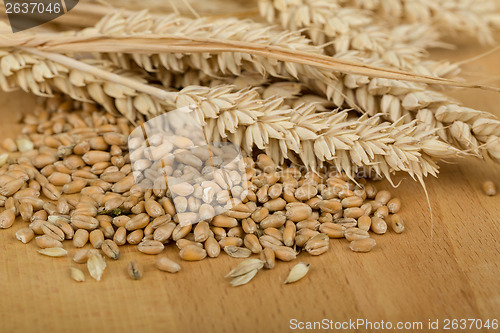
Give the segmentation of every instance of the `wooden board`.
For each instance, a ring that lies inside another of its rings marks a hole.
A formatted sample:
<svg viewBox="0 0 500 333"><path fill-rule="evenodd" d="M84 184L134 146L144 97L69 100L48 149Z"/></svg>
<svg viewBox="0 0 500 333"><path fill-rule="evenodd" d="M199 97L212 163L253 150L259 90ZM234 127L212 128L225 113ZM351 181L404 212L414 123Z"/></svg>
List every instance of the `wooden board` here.
<svg viewBox="0 0 500 333"><path fill-rule="evenodd" d="M261 271L249 285L233 289L223 277L237 261L226 256L194 263L182 262L182 271L177 274L161 273L152 266L154 257L140 254L133 247L123 248L122 260L109 262L102 281L96 282L87 275L86 283L76 283L69 278L68 268L73 264L69 258L54 259L38 255L34 244L23 245L15 239L14 232L25 225L19 221L10 230L0 230L0 332L290 332L290 320L295 319L302 322L323 320L344 321L363 319L373 322L390 321L395 325L399 321L422 322L426 329L429 320L439 320L441 331L444 319L476 318L483 320L500 318L500 196L486 197L480 190L480 184L487 179L496 180L500 186L500 169L498 165L470 159L443 163L439 180L428 178L427 183L434 214L432 224L423 189L406 176L399 188L392 190L404 203L403 215L408 229L401 236L393 233L375 237L379 245L369 254L355 254L348 249L346 240L333 240L328 254L317 257L301 254L299 259L312 264L308 277L299 282L285 287L282 283L289 270L296 262L278 264L274 271ZM0 126L2 137L16 135L21 127L15 123L17 113L31 111L35 100L22 93L0 94ZM499 93L473 90L460 90L452 93L468 105L498 113ZM466 71L482 73L492 77L500 75L498 52L468 65ZM458 60L469 58L485 50L473 45L464 45L457 51L440 52L436 55ZM145 264L144 279L134 282L124 273L129 259L137 259ZM165 251L170 257L178 259L177 249L170 248ZM386 183L380 183L380 188L390 188ZM372 330L360 327L359 332ZM75 250L68 244L70 254Z"/></svg>

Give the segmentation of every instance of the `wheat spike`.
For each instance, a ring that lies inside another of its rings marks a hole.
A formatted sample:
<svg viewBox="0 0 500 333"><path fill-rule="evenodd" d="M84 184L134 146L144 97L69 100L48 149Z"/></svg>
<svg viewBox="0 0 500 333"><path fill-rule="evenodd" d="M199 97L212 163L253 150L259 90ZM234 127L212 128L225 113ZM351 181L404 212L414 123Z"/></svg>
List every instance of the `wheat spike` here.
<svg viewBox="0 0 500 333"><path fill-rule="evenodd" d="M320 69L296 64L281 63L268 59L256 59L249 55L237 53L203 54L198 53L187 55L161 53L152 55L134 53L130 55L112 53L107 55L117 64L124 66L140 65L154 74L158 67L167 66L169 70L180 71L189 68L197 68L210 75L219 74L221 67L235 74L239 73L246 67L261 72L270 72L276 76L284 75L289 78L302 70L309 79L303 79L305 83L316 87L330 97L337 106L343 106L345 101L350 106L374 116L380 111L388 119L394 122L404 116L407 122L412 120L414 111L424 108L437 112L438 107L452 107L456 105L445 96L428 90L423 84L376 78L371 80L364 76L349 74L343 76L341 82L329 72L331 80L327 78L325 72ZM80 35L93 39L99 38L99 33L117 34L117 35L151 31L151 27L173 33L225 38L248 38L248 26L257 28L251 22L238 28L238 20L220 20L220 25L204 24L204 20L192 20L175 18L170 16L151 19L144 11L125 19L117 13L107 16L94 28L84 30ZM68 85L65 80L49 71L47 75L61 91L81 100L91 95L93 99L102 104L111 112L117 109L131 119L141 114L147 116L159 114L164 107L161 101L151 99L150 95L129 90L124 94L119 84L99 81L96 77L76 70L67 70L68 78L76 83ZM305 43L307 49L314 48L303 36L284 32L275 37L277 42L286 41L289 48L300 47ZM30 72L25 70L26 74L19 76L16 84L26 89L35 90L39 87L28 87L34 83ZM464 134L463 128L459 137L451 142L462 145L466 142L471 142L467 149L477 150L474 140L463 140ZM254 40L264 39L270 44L267 28L258 31L250 37ZM137 76L136 71L128 72L114 67L113 71L121 71L123 76ZM15 62L12 66L8 63L13 58L7 58L7 75L10 67L25 66ZM17 41L21 45L32 42L40 44L40 41L29 39ZM461 116L466 117L467 109L456 106L460 111ZM50 91L50 87L45 82L41 84L43 90ZM477 140L483 142L492 142L488 137L482 137ZM45 40L55 37L51 35L40 39L43 45ZM136 79L145 82L150 78L143 76ZM114 100L109 97L116 93L118 98ZM87 88L82 88L84 82L90 83ZM457 135L459 131L455 130L451 133ZM109 94L104 93L106 89L110 90ZM7 90L10 84L4 84ZM56 48L63 44L57 43ZM105 62L108 67L113 65Z"/></svg>
<svg viewBox="0 0 500 333"><path fill-rule="evenodd" d="M251 152L254 146L267 152L278 161L285 159L295 160L315 169L321 166L323 162L333 163L347 172L351 173L364 166L373 166L378 173L389 177L392 171L406 171L415 178L437 173L436 159L459 156L460 152L435 137L417 133L415 123L379 123L379 117L371 118L367 117L348 119L348 112L316 112L316 104L302 104L294 109L287 106L282 98L263 99L255 89L234 90L232 86L205 87L199 86L187 87L176 93L173 101L162 100L113 83L103 81L72 69L18 51L5 55L0 61L4 65L8 59L9 66L2 66L2 88L11 90L16 87L42 95L50 94L55 89L83 101L94 100L109 110L123 112L131 116L140 112L147 119L172 109L190 105L198 106L205 118L208 137L213 141L228 139L244 148L247 152ZM95 64L109 70L112 66L101 61ZM121 76L132 74L120 71ZM141 80L136 73L133 79ZM46 69L41 72L38 67Z"/></svg>
<svg viewBox="0 0 500 333"><path fill-rule="evenodd" d="M399 24L403 22L418 23L429 23L452 36L458 36L465 34L478 39L481 43L488 44L494 44L493 31L500 29L500 16L499 9L495 1L483 0L441 0L431 1L409 0L340 0L335 2L341 3L346 6L352 6L372 11L393 24Z"/></svg>
<svg viewBox="0 0 500 333"><path fill-rule="evenodd" d="M440 46L445 43L439 42L440 37L436 29L427 24L411 24L390 27L386 24L377 22L377 18L369 11L352 8L342 8L336 1L316 0L282 0L278 1L270 0L259 0L259 7L261 15L271 23L278 23L286 29L293 31L302 31L317 45L327 45L331 43L333 47L325 46L325 53L335 56L350 51L356 51L365 58L376 58L382 60L385 65L413 71L418 73L422 72L427 75L442 76L444 72L437 69L447 66L449 74L456 73L456 66L442 62L428 61L422 64L422 58L426 56L425 48Z"/></svg>

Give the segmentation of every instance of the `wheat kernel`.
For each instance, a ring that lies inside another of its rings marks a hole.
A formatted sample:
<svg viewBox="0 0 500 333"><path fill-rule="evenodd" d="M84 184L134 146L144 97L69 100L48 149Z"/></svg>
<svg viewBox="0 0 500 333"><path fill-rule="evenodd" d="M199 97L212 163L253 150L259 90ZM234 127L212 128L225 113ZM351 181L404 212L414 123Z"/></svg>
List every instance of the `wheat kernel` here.
<svg viewBox="0 0 500 333"><path fill-rule="evenodd" d="M367 252L371 251L376 244L376 241L372 238L366 238L364 239L352 241L349 245L349 247L352 251L357 252Z"/></svg>
<svg viewBox="0 0 500 333"><path fill-rule="evenodd" d="M310 266L311 265L303 262L300 262L300 263L294 266L287 277L284 282L284 284L287 284L295 282L301 279L308 273Z"/></svg>
<svg viewBox="0 0 500 333"><path fill-rule="evenodd" d="M488 196L495 196L496 194L496 185L491 181L485 181L482 185L483 192Z"/></svg>
<svg viewBox="0 0 500 333"><path fill-rule="evenodd" d="M21 228L23 229L19 229L16 233L16 238L20 241L25 244L29 243L34 237L34 232L29 228Z"/></svg>
<svg viewBox="0 0 500 333"><path fill-rule="evenodd" d="M177 263L165 256L159 256L156 261L155 265L159 270L171 273L176 273L180 271L181 270L181 266Z"/></svg>
<svg viewBox="0 0 500 333"><path fill-rule="evenodd" d="M127 271L129 276L134 280L138 280L142 278L143 276L143 268L142 264L139 263L135 260L131 260L133 261L130 261L127 267Z"/></svg>
<svg viewBox="0 0 500 333"><path fill-rule="evenodd" d="M75 267L70 267L70 275L73 280L77 282L83 282L85 281L85 277L83 272L79 269Z"/></svg>

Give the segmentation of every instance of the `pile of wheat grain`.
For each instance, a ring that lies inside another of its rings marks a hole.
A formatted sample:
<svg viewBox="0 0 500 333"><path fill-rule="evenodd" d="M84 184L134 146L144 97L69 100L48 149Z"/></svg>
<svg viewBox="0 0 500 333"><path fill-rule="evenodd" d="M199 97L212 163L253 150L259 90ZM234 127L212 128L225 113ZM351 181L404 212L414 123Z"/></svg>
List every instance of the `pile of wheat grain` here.
<svg viewBox="0 0 500 333"><path fill-rule="evenodd" d="M24 181L6 182L14 176L7 175L2 183L8 196L37 190L52 200L59 200L61 190L48 177L58 184L71 180L65 187L68 192L84 190L90 194L103 195L110 190L99 176L122 177L116 183L141 192L143 204L122 201L111 194L109 206L121 212L122 205L128 205L143 234L127 229L123 220L114 225L103 217L75 219L77 225L94 226L93 243L99 243L107 255L116 256L117 248L105 240L116 233L127 239L129 230L133 241L150 241L155 229L143 216L146 205L153 194L155 201L172 194L170 190L151 194L134 187L134 178L125 140L132 127L170 111L188 106L199 111L206 141L210 143L230 142L240 147L249 156L264 152L278 169L293 165L308 170L296 180L308 182L308 173L332 170L343 175L341 181L358 185L356 174L366 171L390 181L395 172L405 172L424 186L424 178L429 175L437 176L439 160L468 156L500 160L500 122L492 114L463 106L435 87L494 88L475 85L459 79L459 64L428 59L427 48L449 46L441 40L443 36L466 33L485 43L493 43L492 32L500 26L500 16L492 1L441 0L432 3L406 0L377 1L317 0L258 0L244 8L258 8L263 19L244 18L244 12L234 16L190 18L178 15L116 9L104 16L102 9L87 4L82 12L101 18L96 24L73 31L36 33L24 32L12 37L3 25L0 42L0 85L3 90L21 89L42 96L61 93L88 106L91 101L111 114L109 118L97 113L84 122L78 114L45 115L37 120L29 118L26 130L32 139L4 142L5 149L36 150L16 159L11 155L1 155L9 163L4 172L25 173ZM34 214L26 203L22 208L6 197L6 224L12 223L12 210L26 216ZM303 223L311 239L320 233L324 217L311 212L311 223ZM182 246L187 257L203 256L207 250L189 238ZM202 216L201 202L185 198L172 203L178 211L195 205ZM243 243L246 238L241 232L244 221L231 216L231 228ZM263 235L255 230L247 233L277 238L276 247L285 235L286 221L273 234ZM37 199L30 203L52 216L58 209ZM44 224L46 236L62 236L51 224ZM314 184L319 200L328 200L321 192L324 179ZM155 251L164 247L156 243L141 246L138 250ZM177 270L176 266L165 260L157 264L167 270ZM256 275L261 263L249 262L249 273ZM231 253L247 253L235 239ZM140 276L140 267L134 262L130 267L131 276ZM96 254L92 271L104 265ZM107 132L111 128L120 128L122 137ZM142 155L137 167L144 168L149 165ZM283 197L279 202L287 202L279 211L294 204ZM72 136L74 131L84 141L78 144ZM258 192L267 185L256 180ZM96 221L108 227L98 232ZM322 235L317 241L321 249L325 242ZM79 211L76 204L62 207ZM250 188L239 186L238 195ZM193 190L188 187L178 190L182 193ZM255 240L247 248L256 249ZM362 230L354 236L367 235ZM47 254L63 253L57 249ZM298 271L307 272L304 265Z"/></svg>

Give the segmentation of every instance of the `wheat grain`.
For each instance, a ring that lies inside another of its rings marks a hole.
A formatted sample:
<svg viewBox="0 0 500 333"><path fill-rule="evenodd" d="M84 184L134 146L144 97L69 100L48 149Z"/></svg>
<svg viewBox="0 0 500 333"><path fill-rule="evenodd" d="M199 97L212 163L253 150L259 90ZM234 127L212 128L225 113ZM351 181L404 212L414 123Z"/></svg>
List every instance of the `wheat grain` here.
<svg viewBox="0 0 500 333"><path fill-rule="evenodd" d="M301 262L293 267L284 282L286 284L293 283L303 278L308 272L310 268L310 264L307 264L303 262Z"/></svg>

